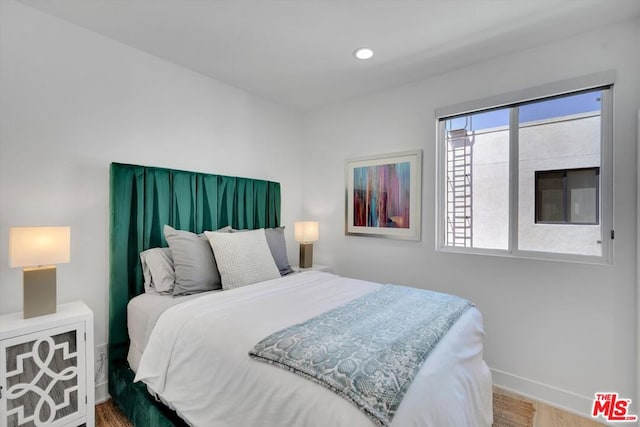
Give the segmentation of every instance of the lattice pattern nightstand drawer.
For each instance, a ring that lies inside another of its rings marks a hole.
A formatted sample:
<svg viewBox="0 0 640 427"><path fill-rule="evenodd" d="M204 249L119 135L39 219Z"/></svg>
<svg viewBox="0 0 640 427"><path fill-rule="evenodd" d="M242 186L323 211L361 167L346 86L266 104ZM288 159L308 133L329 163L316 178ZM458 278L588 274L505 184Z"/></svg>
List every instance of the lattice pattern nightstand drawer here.
<svg viewBox="0 0 640 427"><path fill-rule="evenodd" d="M55 314L28 319L22 319L15 315L0 316L0 427L78 426L84 424L94 426L94 418L92 313L83 303L74 303L60 310Z"/></svg>

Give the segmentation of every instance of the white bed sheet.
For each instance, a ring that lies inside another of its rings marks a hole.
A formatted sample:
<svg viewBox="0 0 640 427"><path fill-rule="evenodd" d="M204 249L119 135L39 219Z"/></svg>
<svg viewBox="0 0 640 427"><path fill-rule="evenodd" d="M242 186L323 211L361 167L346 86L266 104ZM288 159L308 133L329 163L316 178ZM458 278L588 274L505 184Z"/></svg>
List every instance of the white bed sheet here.
<svg viewBox="0 0 640 427"><path fill-rule="evenodd" d="M352 404L325 388L286 370L248 358L248 352L258 341L283 328L308 319L379 288L379 284L341 277L326 273L311 271L201 297L169 308L159 318L140 361L135 380L141 380L167 404L191 424L197 426L370 426L374 423ZM492 409L491 375L482 358L483 336L482 316L477 309L471 308L456 322L427 359L405 396L392 422L391 426L462 426L467 427L492 425Z"/></svg>

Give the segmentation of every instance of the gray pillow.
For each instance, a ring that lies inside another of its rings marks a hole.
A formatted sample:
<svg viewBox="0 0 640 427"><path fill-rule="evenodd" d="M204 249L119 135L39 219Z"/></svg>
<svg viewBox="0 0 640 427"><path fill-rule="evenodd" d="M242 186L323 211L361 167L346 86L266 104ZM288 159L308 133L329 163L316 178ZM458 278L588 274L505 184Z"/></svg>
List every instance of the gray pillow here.
<svg viewBox="0 0 640 427"><path fill-rule="evenodd" d="M287 254L285 237L284 236L284 227L273 228L265 229L265 232L268 245L272 255L282 277L283 276L292 273L293 270L289 263Z"/></svg>
<svg viewBox="0 0 640 427"><path fill-rule="evenodd" d="M175 284L175 274L172 256L170 248L152 248L140 253L141 264L145 281L144 285L146 293L168 294L172 294Z"/></svg>
<svg viewBox="0 0 640 427"><path fill-rule="evenodd" d="M175 276L174 296L186 295L218 289L222 287L221 280L213 253L207 238L203 235L199 235L186 231L177 230L165 224L163 231L165 238L170 248L174 262Z"/></svg>

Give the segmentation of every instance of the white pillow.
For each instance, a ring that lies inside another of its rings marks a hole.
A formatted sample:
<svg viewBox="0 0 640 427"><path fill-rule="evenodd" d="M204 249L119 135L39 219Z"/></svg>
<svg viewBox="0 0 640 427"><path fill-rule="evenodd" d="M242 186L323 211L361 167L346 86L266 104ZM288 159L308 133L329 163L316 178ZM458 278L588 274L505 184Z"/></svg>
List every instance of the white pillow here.
<svg viewBox="0 0 640 427"><path fill-rule="evenodd" d="M144 278L145 293L172 294L175 284L175 279L174 264L170 248L152 248L140 253L141 264Z"/></svg>
<svg viewBox="0 0 640 427"><path fill-rule="evenodd" d="M223 290L230 289L281 277L268 245L264 229L260 229L237 233L220 233L205 231L205 234L209 241L213 251L221 278Z"/></svg>

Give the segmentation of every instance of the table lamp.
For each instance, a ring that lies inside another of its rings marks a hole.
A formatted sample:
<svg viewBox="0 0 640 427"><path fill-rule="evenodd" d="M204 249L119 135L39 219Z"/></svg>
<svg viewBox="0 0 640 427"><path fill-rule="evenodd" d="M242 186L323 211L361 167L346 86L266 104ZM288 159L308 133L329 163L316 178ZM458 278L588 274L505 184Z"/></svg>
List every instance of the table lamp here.
<svg viewBox="0 0 640 427"><path fill-rule="evenodd" d="M300 243L299 268L310 268L313 264L313 242L318 240L319 236L319 226L318 222L312 221L304 221L300 222L296 222L294 230L295 240Z"/></svg>
<svg viewBox="0 0 640 427"><path fill-rule="evenodd" d="M10 227L9 234L10 268L23 267L23 318L30 318L56 312L56 264L65 263L70 263L70 227Z"/></svg>

